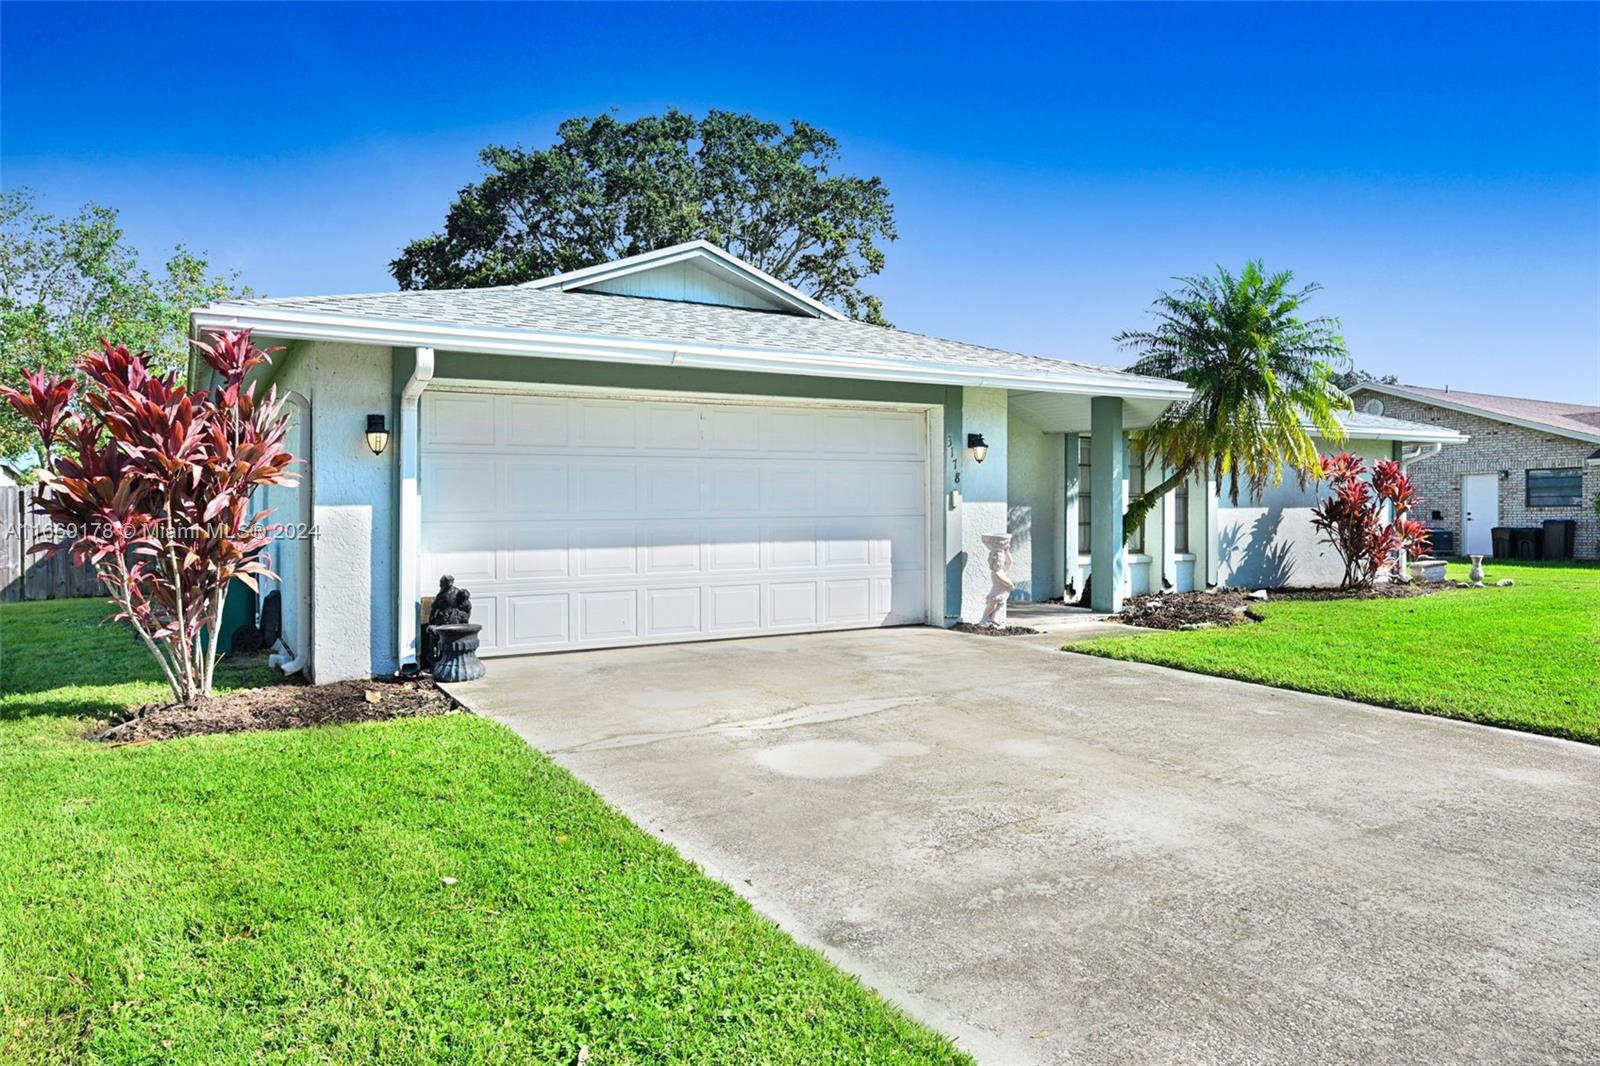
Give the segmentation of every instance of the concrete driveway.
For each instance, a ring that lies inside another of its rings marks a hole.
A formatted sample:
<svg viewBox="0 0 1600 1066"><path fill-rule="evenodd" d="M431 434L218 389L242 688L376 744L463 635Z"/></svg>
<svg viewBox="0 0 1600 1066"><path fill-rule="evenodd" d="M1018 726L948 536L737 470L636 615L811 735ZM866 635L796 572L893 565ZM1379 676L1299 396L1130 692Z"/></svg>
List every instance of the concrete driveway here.
<svg viewBox="0 0 1600 1066"><path fill-rule="evenodd" d="M913 628L491 660L489 679L453 690L471 707L505 722L630 815L738 890L781 925L989 1062L1600 1062L1600 751L1589 747L1149 667L1059 653L1037 638L991 639Z"/></svg>

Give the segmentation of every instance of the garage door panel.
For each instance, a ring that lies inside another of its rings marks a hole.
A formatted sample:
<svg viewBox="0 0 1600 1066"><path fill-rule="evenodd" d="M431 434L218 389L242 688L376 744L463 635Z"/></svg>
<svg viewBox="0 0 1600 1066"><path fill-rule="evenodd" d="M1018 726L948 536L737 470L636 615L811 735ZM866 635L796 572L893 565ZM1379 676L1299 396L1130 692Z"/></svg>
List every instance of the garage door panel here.
<svg viewBox="0 0 1600 1066"><path fill-rule="evenodd" d="M815 627L818 623L818 583L814 581L770 582L767 587L767 601L766 622L775 628Z"/></svg>
<svg viewBox="0 0 1600 1066"><path fill-rule="evenodd" d="M442 455L422 461L421 475L429 486L429 496L435 513L458 518L470 516L493 517L498 497L496 465L484 463L476 457Z"/></svg>
<svg viewBox="0 0 1600 1066"><path fill-rule="evenodd" d="M431 398L423 421L422 432L424 445L491 446L495 443L496 411L496 398L491 396L441 393L435 398Z"/></svg>
<svg viewBox="0 0 1600 1066"><path fill-rule="evenodd" d="M574 422L573 445L581 449L632 450L636 447L638 404L618 401L579 400L572 402L571 408Z"/></svg>
<svg viewBox="0 0 1600 1066"><path fill-rule="evenodd" d="M503 554L505 560L503 578L509 582L524 582L567 578L571 575L570 558L570 530L564 524L548 523L526 523L512 526L504 532L503 538L508 545Z"/></svg>
<svg viewBox="0 0 1600 1066"><path fill-rule="evenodd" d="M895 456L920 459L925 451L925 423L921 416L903 413L890 413L886 412L873 415L873 451L877 456L886 458Z"/></svg>
<svg viewBox="0 0 1600 1066"><path fill-rule="evenodd" d="M638 464L632 461L602 462L587 461L574 464L577 503L576 512L581 515L620 514L631 515L637 511L639 471Z"/></svg>
<svg viewBox="0 0 1600 1066"><path fill-rule="evenodd" d="M766 514L782 513L809 514L816 511L816 497L815 472L808 464L785 462L765 465L761 471L760 510Z"/></svg>
<svg viewBox="0 0 1600 1066"><path fill-rule="evenodd" d="M874 550L872 564L878 566L887 566L894 570L921 570L925 568L926 542L922 519L918 517L881 518L875 527Z"/></svg>
<svg viewBox="0 0 1600 1066"><path fill-rule="evenodd" d="M707 523L703 526L706 549L706 563L708 571L715 573L760 570L762 563L760 523L752 521Z"/></svg>
<svg viewBox="0 0 1600 1066"><path fill-rule="evenodd" d="M577 530L575 576L586 578L595 577L610 578L636 575L639 571L639 540L637 527L630 525L586 525Z"/></svg>
<svg viewBox="0 0 1600 1066"><path fill-rule="evenodd" d="M632 588L615 590L581 591L575 594L577 622L577 639L581 642L610 641L622 640L638 636L638 592Z"/></svg>
<svg viewBox="0 0 1600 1066"><path fill-rule="evenodd" d="M571 596L564 592L506 595L505 647L529 650L568 644L570 639Z"/></svg>
<svg viewBox="0 0 1600 1066"><path fill-rule="evenodd" d="M702 512L702 476L700 463L694 459L675 462L648 462L642 465L640 477L643 488L643 511L648 514L684 513L697 515Z"/></svg>
<svg viewBox="0 0 1600 1066"><path fill-rule="evenodd" d="M810 522L782 522L762 524L760 534L760 541L765 551L764 566L769 569L811 569L817 565L817 526Z"/></svg>
<svg viewBox="0 0 1600 1066"><path fill-rule="evenodd" d="M824 624L831 625L868 624L871 619L871 579L865 578L827 580L823 586Z"/></svg>
<svg viewBox="0 0 1600 1066"><path fill-rule="evenodd" d="M754 408L714 405L704 408L702 420L705 450L709 453L750 452L759 452L761 439L759 410Z"/></svg>
<svg viewBox="0 0 1600 1066"><path fill-rule="evenodd" d="M499 474L495 501L502 512L509 515L564 515L569 507L571 471L569 464L556 459L528 459L520 460L507 458L497 465Z"/></svg>
<svg viewBox="0 0 1600 1066"><path fill-rule="evenodd" d="M862 450L862 442L872 440L872 414L864 411L829 411L821 414L818 441L818 451L824 455L859 455Z"/></svg>
<svg viewBox="0 0 1600 1066"><path fill-rule="evenodd" d="M803 410L767 409L759 413L760 450L767 455L809 455L816 450L818 421L814 412Z"/></svg>
<svg viewBox="0 0 1600 1066"><path fill-rule="evenodd" d="M707 633L720 635L753 632L760 630L762 618L761 609L762 587L758 583L732 585L718 585L709 587L706 594L707 612Z"/></svg>
<svg viewBox="0 0 1600 1066"><path fill-rule="evenodd" d="M498 413L499 441L510 448L542 449L567 447L569 443L569 421L567 400L556 398L507 396L500 405Z"/></svg>
<svg viewBox="0 0 1600 1066"><path fill-rule="evenodd" d="M831 568L848 568L871 566L873 533L865 522L834 519L830 528L825 529L821 538L822 548L822 565Z"/></svg>
<svg viewBox="0 0 1600 1066"><path fill-rule="evenodd" d="M922 621L926 596L926 419L920 412L776 405L614 400L602 397L430 393L424 397L422 474L424 556L418 591L429 594L445 572L473 590L483 655L509 654Z"/></svg>
<svg viewBox="0 0 1600 1066"><path fill-rule="evenodd" d="M926 487L918 481L907 477L903 469L891 466L874 470L874 495L878 502L879 514L923 514Z"/></svg>
<svg viewBox="0 0 1600 1066"><path fill-rule="evenodd" d="M699 451L701 444L701 421L698 407L687 404L641 404L638 419L638 445L642 450L663 451Z"/></svg>
<svg viewBox="0 0 1600 1066"><path fill-rule="evenodd" d="M645 637L682 637L701 633L702 590L697 586L673 588L645 589L646 615Z"/></svg>
<svg viewBox="0 0 1600 1066"><path fill-rule="evenodd" d="M762 466L754 462L707 462L704 467L703 479L704 489L703 497L706 510L711 513L758 513L761 507Z"/></svg>
<svg viewBox="0 0 1600 1066"><path fill-rule="evenodd" d="M700 575L702 554L701 531L698 523L655 523L646 527L642 541L643 571L646 575L695 576Z"/></svg>

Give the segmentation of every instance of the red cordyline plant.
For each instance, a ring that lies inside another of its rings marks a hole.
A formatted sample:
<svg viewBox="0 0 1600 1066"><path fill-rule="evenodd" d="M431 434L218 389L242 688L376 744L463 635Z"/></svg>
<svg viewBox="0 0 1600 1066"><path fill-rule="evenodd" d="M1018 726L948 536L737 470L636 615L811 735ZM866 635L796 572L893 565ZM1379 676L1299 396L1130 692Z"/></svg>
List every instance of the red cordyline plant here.
<svg viewBox="0 0 1600 1066"><path fill-rule="evenodd" d="M294 484L289 468L294 459L283 447L289 418L274 389L260 400L245 379L251 369L269 361L269 353L253 346L248 331L223 331L195 345L220 382L209 390L190 391L172 374L157 377L148 370L147 355L102 341L102 351L85 353L76 366L83 379L27 373L23 389L0 388L1 395L38 431L45 452L38 511L53 521L58 539L35 547L51 555L68 552L76 564L91 563L119 608L116 618L128 620L158 662L177 700L185 702L211 694L224 598L234 577L255 588L256 576L271 576L260 554L279 527L264 524L267 512L251 512L250 497L259 485Z"/></svg>
<svg viewBox="0 0 1600 1066"><path fill-rule="evenodd" d="M1380 573L1399 566L1401 558L1421 558L1430 553L1428 530L1408 515L1420 501L1407 474L1395 460L1377 460L1369 482L1362 459L1345 451L1335 456L1323 455L1320 461L1320 476L1331 483L1332 493L1312 510L1312 524L1340 556L1344 566L1342 588L1370 588ZM1385 521L1384 504L1392 505L1392 520Z"/></svg>

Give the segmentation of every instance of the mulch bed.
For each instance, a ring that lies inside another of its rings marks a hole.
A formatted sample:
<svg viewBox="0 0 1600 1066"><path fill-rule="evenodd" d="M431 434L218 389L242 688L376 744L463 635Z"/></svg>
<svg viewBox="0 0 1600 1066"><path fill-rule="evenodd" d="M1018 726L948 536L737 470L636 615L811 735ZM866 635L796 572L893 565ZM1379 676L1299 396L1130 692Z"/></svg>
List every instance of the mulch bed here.
<svg viewBox="0 0 1600 1066"><path fill-rule="evenodd" d="M321 685L287 683L231 693L186 704L146 705L88 736L89 740L124 743L172 739L192 735L253 732L448 714L457 707L430 679L350 681Z"/></svg>
<svg viewBox="0 0 1600 1066"><path fill-rule="evenodd" d="M1214 592L1169 593L1130 597L1115 620L1144 628L1167 630L1226 627L1261 620L1248 609L1256 601L1249 599L1244 590L1228 589Z"/></svg>
<svg viewBox="0 0 1600 1066"><path fill-rule="evenodd" d="M1020 626L986 626L970 623L960 623L950 627L954 631L984 636L992 636L997 637L1031 635L1038 634L1041 630Z"/></svg>
<svg viewBox="0 0 1600 1066"><path fill-rule="evenodd" d="M1465 587L1460 581L1439 584L1382 584L1358 591L1318 588L1270 590L1266 600L1252 598L1245 589L1218 589L1214 591L1154 594L1130 598L1115 619L1123 623L1151 629L1172 630L1225 627L1262 621L1253 607L1276 600L1357 600L1409 598L1428 595L1446 588Z"/></svg>

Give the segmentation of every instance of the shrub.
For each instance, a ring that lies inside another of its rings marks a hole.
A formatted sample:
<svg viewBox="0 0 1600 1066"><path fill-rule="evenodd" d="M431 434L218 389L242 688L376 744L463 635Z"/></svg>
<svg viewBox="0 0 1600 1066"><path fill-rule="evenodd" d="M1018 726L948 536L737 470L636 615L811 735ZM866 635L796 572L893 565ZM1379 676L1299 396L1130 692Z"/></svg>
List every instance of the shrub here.
<svg viewBox="0 0 1600 1066"><path fill-rule="evenodd" d="M283 448L289 417L274 390L258 401L246 375L270 357L252 344L249 331L225 331L195 345L220 382L210 390L192 391L177 382L176 374L151 374L148 355L102 341L101 351L83 354L76 367L84 382L39 371L25 375L24 389L0 388L0 393L36 431L43 445L41 512L55 523L58 540L35 547L50 554L69 552L76 563L90 562L111 593L120 618L128 621L155 657L179 702L210 694L224 597L234 577L255 588L255 576L270 574L259 553L278 528L265 524L266 512L251 513L250 496L259 485L290 484L292 457Z"/></svg>
<svg viewBox="0 0 1600 1066"><path fill-rule="evenodd" d="M1420 503L1409 477L1395 460L1380 460L1374 464L1370 482L1362 459L1349 452L1320 457L1320 476L1331 483L1331 493L1313 509L1312 524L1339 555L1344 565L1342 588L1370 587L1380 573L1398 566L1403 557L1425 557L1430 551L1427 529L1408 515ZM1393 519L1385 521L1385 504L1392 506Z"/></svg>

